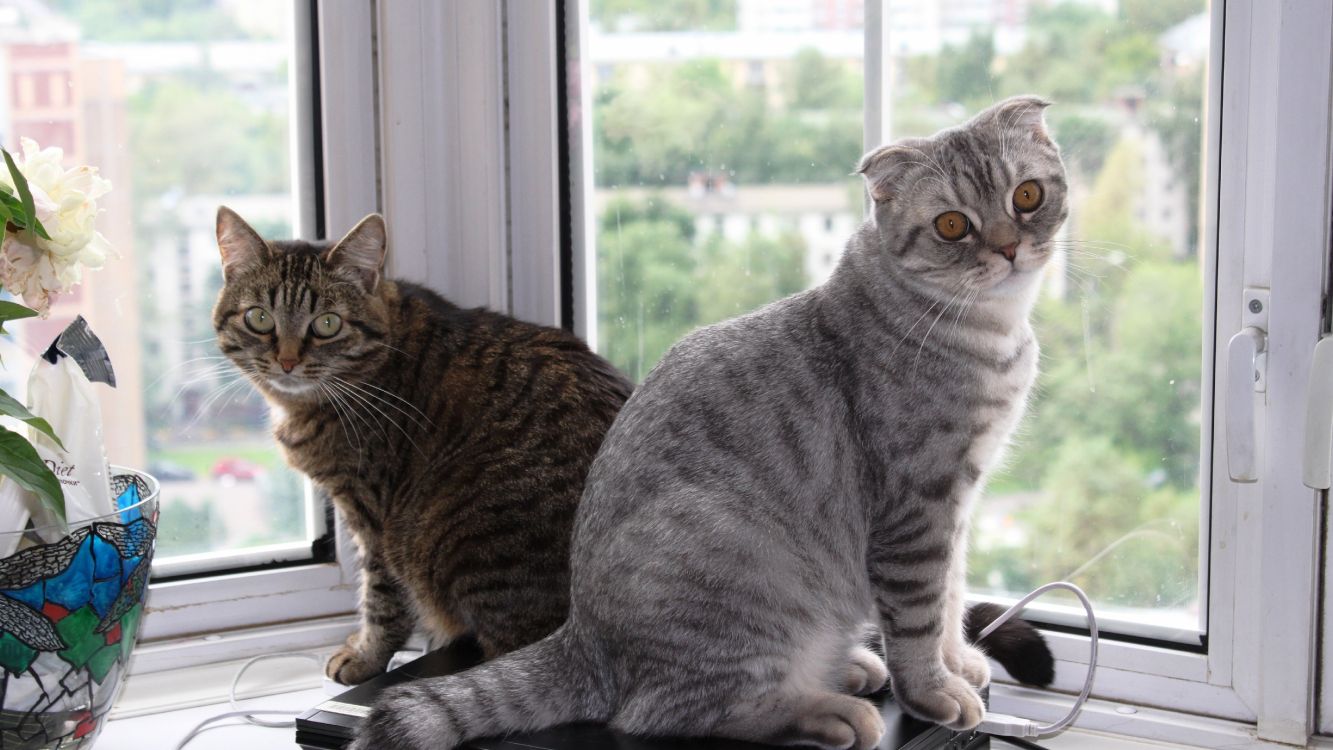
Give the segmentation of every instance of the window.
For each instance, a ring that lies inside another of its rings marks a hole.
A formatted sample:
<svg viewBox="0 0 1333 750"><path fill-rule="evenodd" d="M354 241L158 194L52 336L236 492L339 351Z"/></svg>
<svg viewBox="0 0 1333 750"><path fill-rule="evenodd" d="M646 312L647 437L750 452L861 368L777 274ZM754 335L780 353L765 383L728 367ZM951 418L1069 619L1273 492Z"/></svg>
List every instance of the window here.
<svg viewBox="0 0 1333 750"><path fill-rule="evenodd" d="M1035 91L1057 101L1047 118L1069 166L1073 209L1034 319L1044 352L1041 379L1004 471L993 477L974 521L970 584L977 597L1008 600L1047 580L1070 577L1092 594L1104 625L1096 696L1237 721L1179 732L1108 711L1084 715L1086 724L1215 747L1252 737L1303 744L1312 725L1313 660L1319 499L1300 484L1301 405L1321 304L1318 272L1327 262L1327 192L1311 163L1327 168L1329 6L1303 0L1276 10L1251 0L1175 0L1164 2L865 0L825 13L823 2L614 3L567 3L569 37L571 189L576 206L573 253L576 329L630 375L641 379L680 334L824 280L841 250L823 238L829 226L845 237L861 218L862 187L847 175L864 147L949 126L1001 96ZM1241 316L1249 288L1271 293L1286 319L1270 327L1267 392L1223 392L1229 382L1253 383L1248 365L1227 365L1228 340L1251 318ZM1057 601L1032 608L1062 664L1056 685L1076 691L1087 656L1081 612ZM1263 466L1254 485L1230 480L1227 445L1244 445L1227 417L1250 414ZM749 232L743 217L791 211L798 231L773 238ZM689 189L692 170L724 171L731 191L726 203ZM742 48L772 71L760 90L730 57ZM1295 189L1310 197L1301 214L1283 199L1272 214L1263 200ZM993 694L1001 711L1038 705L1002 688ZM691 233L703 210L721 218L718 233ZM1308 216L1303 236L1282 217ZM1298 144L1318 144L1302 164ZM591 81L585 63L603 72Z"/></svg>
<svg viewBox="0 0 1333 750"><path fill-rule="evenodd" d="M296 2L203 2L137 5L135 11L97 0L54 0L11 6L0 19L13 33L0 52L12 82L2 131L11 150L21 136L64 149L67 162L96 165L114 186L99 226L120 255L55 304L50 319L17 326L15 338L4 340L5 377L21 385L32 359L77 314L85 315L109 349L120 387L102 396L108 427L107 452L112 463L144 468L162 482L162 511L155 568L156 577L312 558L312 543L326 534L325 515L302 479L285 467L268 434L264 402L215 347L210 310L222 281L213 230L218 205L233 206L266 236L285 237L316 230L302 214L302 200L315 204L308 168L293 153L293 142L310 136L310 126L294 104L299 89L313 84L297 74L296 56L311 53L295 43Z"/></svg>
<svg viewBox="0 0 1333 750"><path fill-rule="evenodd" d="M1068 0L1031 5L1024 14L1002 13L1004 3L971 3L969 12L917 13L946 3L888 3L891 22L912 45L894 48L883 80L892 114L881 140L931 134L1002 96L1037 90L1058 101L1048 121L1068 160L1072 208L1035 317L1044 357L1043 374L1006 469L992 479L974 523L971 585L980 594L1014 598L1048 580L1070 579L1084 587L1122 632L1198 643L1203 626L1199 604L1200 431L1203 325L1199 219L1205 73L1210 39L1206 0L1173 3L1168 11L1133 3L1121 10ZM640 380L671 343L693 328L746 311L826 279L838 254L822 253L825 231L860 221L863 201L859 178L847 176L862 151L863 29L815 2L762 3L744 0L703 13L694 6L663 5L637 16L624 4L589 4L587 56L605 75L591 85L592 190L596 213L596 348ZM772 71L772 81L756 91L742 86L741 50L750 55L750 85L757 65ZM722 235L696 236L696 215L725 216ZM767 233L769 212L793 220L794 231Z"/></svg>

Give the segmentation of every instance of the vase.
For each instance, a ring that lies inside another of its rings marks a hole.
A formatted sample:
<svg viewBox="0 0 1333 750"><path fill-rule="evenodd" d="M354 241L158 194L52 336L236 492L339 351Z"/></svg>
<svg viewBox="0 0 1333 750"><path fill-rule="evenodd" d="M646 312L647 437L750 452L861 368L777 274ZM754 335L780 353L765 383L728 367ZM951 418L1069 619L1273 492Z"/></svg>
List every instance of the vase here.
<svg viewBox="0 0 1333 750"><path fill-rule="evenodd" d="M154 477L132 470L112 466L112 487L119 511L71 524L68 530L36 529L0 534L1 549L18 549L0 562L0 750L19 750L91 748L125 680L129 658L140 628L156 536L159 487Z"/></svg>

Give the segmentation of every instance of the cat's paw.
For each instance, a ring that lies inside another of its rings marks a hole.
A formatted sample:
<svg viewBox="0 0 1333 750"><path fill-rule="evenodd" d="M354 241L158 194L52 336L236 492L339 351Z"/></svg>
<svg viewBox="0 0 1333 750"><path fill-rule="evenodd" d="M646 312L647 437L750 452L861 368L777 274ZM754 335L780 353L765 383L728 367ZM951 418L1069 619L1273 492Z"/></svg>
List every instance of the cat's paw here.
<svg viewBox="0 0 1333 750"><path fill-rule="evenodd" d="M879 691L888 680L888 670L881 658L865 646L858 645L851 650L844 677L844 690L853 695L870 695Z"/></svg>
<svg viewBox="0 0 1333 750"><path fill-rule="evenodd" d="M342 646L331 656L325 666L325 675L339 684L351 686L360 684L384 672L387 665L387 660L372 659L349 643Z"/></svg>
<svg viewBox="0 0 1333 750"><path fill-rule="evenodd" d="M960 731L972 729L979 724L985 711L984 705L977 691L958 675L945 671L941 671L928 678L911 681L895 679L893 686L895 700L909 713L920 718Z"/></svg>
<svg viewBox="0 0 1333 750"><path fill-rule="evenodd" d="M358 727L355 738L346 750L444 750L455 747L461 741L457 734L432 706L439 706L428 698L428 687L410 683L389 688L382 693L369 714Z"/></svg>
<svg viewBox="0 0 1333 750"><path fill-rule="evenodd" d="M991 672L989 660L981 650L969 644L960 644L955 648L945 648L942 655L945 665L949 671L962 678L974 687L980 689L991 683Z"/></svg>
<svg viewBox="0 0 1333 750"><path fill-rule="evenodd" d="M816 696L806 705L801 707L793 726L779 739L782 744L807 744L830 750L870 750L876 747L886 730L883 720L877 708L866 700L845 695L830 693Z"/></svg>

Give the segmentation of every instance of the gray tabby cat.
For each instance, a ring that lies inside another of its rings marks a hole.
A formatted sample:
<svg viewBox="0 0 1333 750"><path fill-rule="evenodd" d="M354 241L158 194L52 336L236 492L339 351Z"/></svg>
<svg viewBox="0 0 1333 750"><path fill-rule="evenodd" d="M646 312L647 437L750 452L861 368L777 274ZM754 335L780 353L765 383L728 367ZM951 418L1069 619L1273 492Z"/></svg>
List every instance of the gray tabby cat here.
<svg viewBox="0 0 1333 750"><path fill-rule="evenodd" d="M984 710L977 691L990 677L987 659L964 639L964 571L970 507L1021 414L1036 371L1038 350L1028 320L1054 234L1066 216L1066 181L1058 149L1044 128L1042 99L1021 96L999 103L960 127L883 147L865 156L860 166L874 201L874 212L852 237L830 281L742 317L697 331L675 346L629 400L612 427L588 478L573 538L571 614L561 629L539 642L460 675L399 686L389 691L364 726L356 748L450 748L470 738L597 719L634 734L723 737L828 748L872 748L885 731L879 713L864 696L891 678L895 698L912 714L960 730L978 725ZM888 667L863 645L866 627L882 626Z"/></svg>

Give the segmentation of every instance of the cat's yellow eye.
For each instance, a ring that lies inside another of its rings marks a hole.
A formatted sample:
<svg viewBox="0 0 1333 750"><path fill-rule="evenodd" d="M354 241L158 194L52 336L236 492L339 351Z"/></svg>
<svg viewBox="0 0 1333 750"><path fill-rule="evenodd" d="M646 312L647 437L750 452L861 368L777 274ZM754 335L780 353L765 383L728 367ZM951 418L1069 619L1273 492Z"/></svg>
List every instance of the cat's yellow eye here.
<svg viewBox="0 0 1333 750"><path fill-rule="evenodd" d="M256 333L263 334L269 333L273 331L275 327L275 322L272 315L268 311L258 307L253 307L245 312L243 319L247 328Z"/></svg>
<svg viewBox="0 0 1333 750"><path fill-rule="evenodd" d="M312 322L311 327L312 332L318 337L323 338L329 338L335 335L341 330L342 324L342 320L339 315L332 313L326 313L320 315Z"/></svg>
<svg viewBox="0 0 1333 750"><path fill-rule="evenodd" d="M1026 213L1034 211L1042 205L1044 195L1041 186L1036 180L1029 180L1019 185L1014 192L1012 201L1015 210L1021 213Z"/></svg>
<svg viewBox="0 0 1333 750"><path fill-rule="evenodd" d="M964 214L958 211L949 211L938 216L935 220L935 228L940 237L948 241L957 241L965 237L971 230L970 222Z"/></svg>

